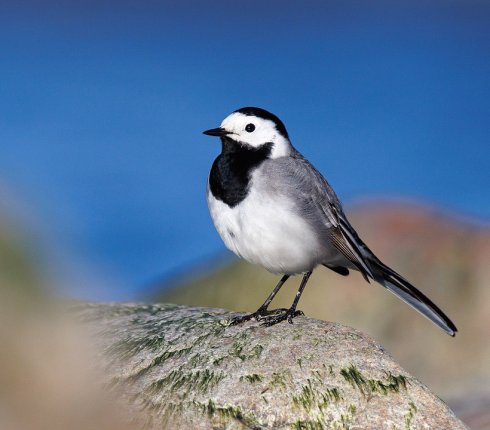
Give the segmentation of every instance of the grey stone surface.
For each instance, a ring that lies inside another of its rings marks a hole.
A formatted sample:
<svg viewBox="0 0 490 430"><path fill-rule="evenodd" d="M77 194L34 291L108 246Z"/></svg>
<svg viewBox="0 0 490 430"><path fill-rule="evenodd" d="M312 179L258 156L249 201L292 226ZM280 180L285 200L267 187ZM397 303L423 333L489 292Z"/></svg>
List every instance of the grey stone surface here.
<svg viewBox="0 0 490 430"><path fill-rule="evenodd" d="M295 318L293 326L285 322L267 328L254 321L231 327L227 323L234 314L220 309L198 308L170 305L118 304L76 305L75 312L93 333L103 352L101 356L107 385L120 392L130 406L132 415L141 427L152 429L352 429L466 429L443 402L397 364L383 348L361 332L338 324L301 317Z"/></svg>

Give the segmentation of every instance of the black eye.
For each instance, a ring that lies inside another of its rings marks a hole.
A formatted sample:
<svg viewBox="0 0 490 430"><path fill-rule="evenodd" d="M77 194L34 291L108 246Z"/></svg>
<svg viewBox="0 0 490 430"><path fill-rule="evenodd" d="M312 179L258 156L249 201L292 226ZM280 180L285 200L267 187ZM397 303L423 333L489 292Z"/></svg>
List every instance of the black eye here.
<svg viewBox="0 0 490 430"><path fill-rule="evenodd" d="M251 123L250 123L246 125L245 130L250 133L254 131L255 129L255 125Z"/></svg>

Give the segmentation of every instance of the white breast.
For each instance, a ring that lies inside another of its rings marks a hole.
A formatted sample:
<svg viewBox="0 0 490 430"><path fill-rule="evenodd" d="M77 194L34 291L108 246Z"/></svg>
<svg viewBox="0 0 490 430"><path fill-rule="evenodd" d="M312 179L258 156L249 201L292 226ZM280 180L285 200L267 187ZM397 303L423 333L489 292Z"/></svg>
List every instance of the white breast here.
<svg viewBox="0 0 490 430"><path fill-rule="evenodd" d="M296 274L311 270L323 261L325 254L325 249L309 224L296 214L291 201L284 197L262 192L257 193L255 187L251 187L250 193L243 201L233 208L218 200L213 196L208 187L208 192L207 196L210 213L216 228L227 247L237 255L252 263L258 264L275 273Z"/></svg>

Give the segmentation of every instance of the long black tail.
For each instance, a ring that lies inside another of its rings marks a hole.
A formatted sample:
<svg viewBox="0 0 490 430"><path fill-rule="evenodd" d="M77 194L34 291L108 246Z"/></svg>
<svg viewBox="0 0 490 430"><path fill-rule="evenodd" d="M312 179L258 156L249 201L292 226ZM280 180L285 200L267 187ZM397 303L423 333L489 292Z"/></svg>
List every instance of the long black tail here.
<svg viewBox="0 0 490 430"><path fill-rule="evenodd" d="M369 283L369 278L372 278L423 315L440 327L450 335L454 336L457 331L457 329L450 319L428 298L401 276L381 262L364 243L350 224L340 208L334 207L334 211L337 217L338 224L343 240L334 240L333 243L342 254L353 263ZM346 274L344 269L342 274ZM332 269L339 272L336 268Z"/></svg>
<svg viewBox="0 0 490 430"><path fill-rule="evenodd" d="M433 302L401 276L384 264L374 256L368 259L375 280L391 292L418 311L445 331L450 335L455 336L457 329L453 323Z"/></svg>

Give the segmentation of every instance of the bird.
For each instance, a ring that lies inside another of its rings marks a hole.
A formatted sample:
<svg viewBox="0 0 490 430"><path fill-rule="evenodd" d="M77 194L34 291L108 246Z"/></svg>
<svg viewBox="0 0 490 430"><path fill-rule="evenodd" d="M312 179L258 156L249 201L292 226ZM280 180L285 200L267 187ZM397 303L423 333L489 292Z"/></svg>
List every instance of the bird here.
<svg viewBox="0 0 490 430"><path fill-rule="evenodd" d="M292 144L284 123L274 114L259 107L243 107L229 114L217 128L206 130L203 134L221 138L221 152L214 161L209 174L207 186L207 202L212 220L226 247L239 257L251 263L261 266L272 273L282 275L278 283L262 305L255 312L233 318L230 324L239 324L253 319L269 327L285 320L293 324L293 318L304 313L297 309L298 302L314 269L320 266L324 266L343 276L348 276L351 270L358 271L367 282L375 281L441 328L452 337L458 330L452 321L427 297L404 278L377 258L359 236L346 217L340 201L333 189L322 175ZM283 285L292 275L304 275L291 307L286 309L269 310L269 305Z"/></svg>

